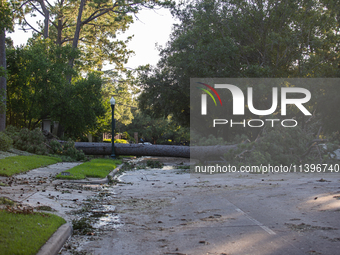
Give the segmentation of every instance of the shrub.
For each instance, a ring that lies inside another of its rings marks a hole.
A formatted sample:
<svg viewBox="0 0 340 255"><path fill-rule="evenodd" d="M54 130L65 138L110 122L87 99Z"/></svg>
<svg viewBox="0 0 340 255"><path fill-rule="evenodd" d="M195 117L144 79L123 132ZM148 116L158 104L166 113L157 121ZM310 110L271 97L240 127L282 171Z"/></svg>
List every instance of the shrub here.
<svg viewBox="0 0 340 255"><path fill-rule="evenodd" d="M55 140L51 140L49 144L51 148L53 154L62 154L63 148L63 147L59 142Z"/></svg>
<svg viewBox="0 0 340 255"><path fill-rule="evenodd" d="M21 150L40 155L47 155L48 153L48 149L46 143L46 139L41 130L37 128L31 131L26 128L24 128L17 132L12 133L13 144L15 148Z"/></svg>
<svg viewBox="0 0 340 255"><path fill-rule="evenodd" d="M129 144L129 142L127 140L123 139L115 139L114 142L115 143ZM103 142L110 143L111 143L111 139L104 139Z"/></svg>
<svg viewBox="0 0 340 255"><path fill-rule="evenodd" d="M5 151L9 150L13 143L13 141L6 133L2 132L0 132L0 151Z"/></svg>
<svg viewBox="0 0 340 255"><path fill-rule="evenodd" d="M83 151L80 151L75 148L75 143L71 140L68 141L63 144L63 145L58 142L59 141L53 140L50 142L50 146L53 154L55 154L60 155L63 161L78 161L83 160L85 159L85 155Z"/></svg>
<svg viewBox="0 0 340 255"><path fill-rule="evenodd" d="M19 133L20 129L14 126L10 126L12 125L8 126L7 125L5 132L5 133L13 139L13 137L17 135Z"/></svg>
<svg viewBox="0 0 340 255"><path fill-rule="evenodd" d="M116 143L129 144L129 142L127 140L123 139L115 139L114 142Z"/></svg>

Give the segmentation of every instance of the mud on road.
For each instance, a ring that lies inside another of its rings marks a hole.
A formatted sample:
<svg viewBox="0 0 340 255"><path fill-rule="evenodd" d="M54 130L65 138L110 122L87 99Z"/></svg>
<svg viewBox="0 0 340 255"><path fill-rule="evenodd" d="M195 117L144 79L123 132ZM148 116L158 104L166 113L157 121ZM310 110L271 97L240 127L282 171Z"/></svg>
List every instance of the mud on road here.
<svg viewBox="0 0 340 255"><path fill-rule="evenodd" d="M340 206L340 174L303 174L297 173L260 175L262 174L231 174L215 175L211 178L193 177L184 169L176 169L182 162L176 162L176 167L167 166L162 169L143 169L126 172L118 177L116 185L101 186L101 191L92 194L78 211L73 212L78 218L75 233L65 245L61 254L192 254L327 254L338 254L340 247L340 226L339 222Z"/></svg>

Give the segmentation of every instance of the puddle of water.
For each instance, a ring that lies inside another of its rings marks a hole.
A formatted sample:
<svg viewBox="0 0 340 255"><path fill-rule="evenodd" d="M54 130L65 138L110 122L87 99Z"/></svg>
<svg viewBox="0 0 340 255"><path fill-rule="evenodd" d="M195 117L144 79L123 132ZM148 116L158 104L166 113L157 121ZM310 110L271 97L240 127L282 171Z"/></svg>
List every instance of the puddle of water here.
<svg viewBox="0 0 340 255"><path fill-rule="evenodd" d="M96 223L93 224L93 227L98 229L99 228L112 227L116 229L124 225L125 224L121 222L120 217L118 214L106 214L102 216L101 216Z"/></svg>
<svg viewBox="0 0 340 255"><path fill-rule="evenodd" d="M123 179L123 177L127 175L128 174L123 172L122 174L116 177L119 182L124 182ZM112 193L115 194L113 191L113 190L112 188Z"/></svg>
<svg viewBox="0 0 340 255"><path fill-rule="evenodd" d="M116 208L114 205L101 205L100 207L91 211L94 214L101 214L114 213Z"/></svg>

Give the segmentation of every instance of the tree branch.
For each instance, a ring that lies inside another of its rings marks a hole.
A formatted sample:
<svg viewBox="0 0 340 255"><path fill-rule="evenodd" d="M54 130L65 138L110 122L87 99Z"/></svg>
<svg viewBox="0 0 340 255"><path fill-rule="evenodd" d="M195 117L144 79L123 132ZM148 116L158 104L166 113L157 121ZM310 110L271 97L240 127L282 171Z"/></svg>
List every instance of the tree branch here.
<svg viewBox="0 0 340 255"><path fill-rule="evenodd" d="M61 45L62 44L69 41L73 41L73 38L65 38L61 41Z"/></svg>
<svg viewBox="0 0 340 255"><path fill-rule="evenodd" d="M34 9L40 13L41 15L45 17L44 13L37 8L32 2L32 0L30 2L30 3L34 8Z"/></svg>
<svg viewBox="0 0 340 255"><path fill-rule="evenodd" d="M41 35L44 34L42 33L36 29L28 23L25 17L24 16L24 20L29 27L36 32Z"/></svg>
<svg viewBox="0 0 340 255"><path fill-rule="evenodd" d="M54 7L46 0L45 0L50 7Z"/></svg>
<svg viewBox="0 0 340 255"><path fill-rule="evenodd" d="M104 9L103 11L96 15L94 15L100 11L100 10L97 11L90 15L90 17L83 21L82 20L82 25L86 24L95 19L111 11L113 9L111 8L107 9Z"/></svg>
<svg viewBox="0 0 340 255"><path fill-rule="evenodd" d="M25 2L18 8L21 9L25 4L26 6L26 4L31 2L31 0L29 0Z"/></svg>

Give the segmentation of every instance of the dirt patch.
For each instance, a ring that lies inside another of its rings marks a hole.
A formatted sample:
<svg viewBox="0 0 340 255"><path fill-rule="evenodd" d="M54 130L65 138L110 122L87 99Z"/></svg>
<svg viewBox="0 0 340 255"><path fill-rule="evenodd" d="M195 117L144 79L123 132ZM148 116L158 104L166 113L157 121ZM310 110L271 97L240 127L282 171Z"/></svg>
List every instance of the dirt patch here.
<svg viewBox="0 0 340 255"><path fill-rule="evenodd" d="M315 226L303 223L299 224L285 223L286 226L291 229L298 232L304 232L318 230L337 230L337 228L327 227Z"/></svg>

